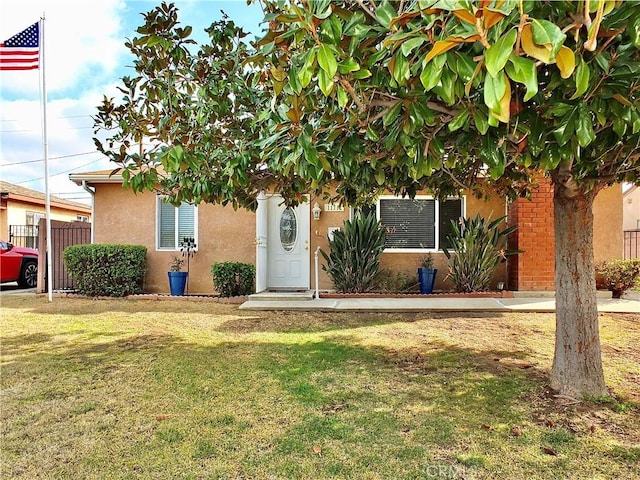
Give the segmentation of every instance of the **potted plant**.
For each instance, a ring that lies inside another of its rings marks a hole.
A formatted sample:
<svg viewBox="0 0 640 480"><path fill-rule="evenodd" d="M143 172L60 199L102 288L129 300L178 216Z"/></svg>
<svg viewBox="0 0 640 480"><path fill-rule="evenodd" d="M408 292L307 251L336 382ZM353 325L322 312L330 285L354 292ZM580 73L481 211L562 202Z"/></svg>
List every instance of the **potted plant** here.
<svg viewBox="0 0 640 480"><path fill-rule="evenodd" d="M174 256L170 263L170 270L168 274L171 296L180 296L184 295L188 274L188 272L181 271L184 261L181 257Z"/></svg>
<svg viewBox="0 0 640 480"><path fill-rule="evenodd" d="M418 268L418 274L420 286L420 294L431 294L434 288L437 271L433 265L433 257L431 253L429 253L422 259L422 266Z"/></svg>

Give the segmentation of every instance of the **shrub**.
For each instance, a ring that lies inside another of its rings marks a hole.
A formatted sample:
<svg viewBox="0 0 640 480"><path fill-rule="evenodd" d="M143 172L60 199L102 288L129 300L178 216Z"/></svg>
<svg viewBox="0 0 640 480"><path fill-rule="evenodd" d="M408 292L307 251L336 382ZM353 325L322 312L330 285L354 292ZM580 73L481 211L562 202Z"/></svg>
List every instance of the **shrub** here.
<svg viewBox="0 0 640 480"><path fill-rule="evenodd" d="M227 297L252 294L254 290L255 269L254 265L238 262L222 262L213 264L211 268L211 272L213 279L213 284L216 291L223 297Z"/></svg>
<svg viewBox="0 0 640 480"><path fill-rule="evenodd" d="M482 218L479 214L474 218L464 219L460 225L451 220L452 234L448 236L452 251L443 248L445 254L449 260L449 274L458 292L476 292L489 290L494 272L499 263L506 260L505 256L520 253L515 251L508 251L504 248L508 235L514 231L517 227L509 227L500 231L499 226L506 217L501 217L491 222Z"/></svg>
<svg viewBox="0 0 640 480"><path fill-rule="evenodd" d="M76 285L76 290L82 294L92 296L108 296L119 297L142 292L144 278L146 270L146 247L138 245L106 244L84 244L71 246L65 249L63 253L63 258L65 265Z"/></svg>
<svg viewBox="0 0 640 480"><path fill-rule="evenodd" d="M348 293L362 293L370 290L373 284L379 268L379 258L385 247L385 231L373 213L368 215L356 214L353 220L347 220L344 224L344 228L334 232L333 240L329 241L330 254L320 251L327 263L323 267L330 277L337 291Z"/></svg>
<svg viewBox="0 0 640 480"><path fill-rule="evenodd" d="M388 269L380 269L377 274L371 289L377 292L392 293L405 293L414 290L417 285L417 281L415 275L410 275L406 272L401 271L395 272Z"/></svg>
<svg viewBox="0 0 640 480"><path fill-rule="evenodd" d="M640 259L633 259L625 260L619 259L609 260L610 261L601 262L596 265L596 284L599 289L606 289L611 291L613 298L620 298L624 292L636 286L640 277Z"/></svg>

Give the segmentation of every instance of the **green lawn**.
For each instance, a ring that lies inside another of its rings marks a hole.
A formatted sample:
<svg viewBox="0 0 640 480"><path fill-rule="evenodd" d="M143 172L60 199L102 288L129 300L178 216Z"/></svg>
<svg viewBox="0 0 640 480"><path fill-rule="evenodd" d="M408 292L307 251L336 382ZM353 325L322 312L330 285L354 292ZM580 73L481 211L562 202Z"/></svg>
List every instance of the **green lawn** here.
<svg viewBox="0 0 640 480"><path fill-rule="evenodd" d="M553 351L554 317L546 314L318 314L238 311L237 307L209 302L56 298L7 296L2 298L1 444L2 478L58 478L385 479L551 479L640 478L640 318L629 315L600 316L606 376L616 399L601 398L577 403L555 397L545 386Z"/></svg>

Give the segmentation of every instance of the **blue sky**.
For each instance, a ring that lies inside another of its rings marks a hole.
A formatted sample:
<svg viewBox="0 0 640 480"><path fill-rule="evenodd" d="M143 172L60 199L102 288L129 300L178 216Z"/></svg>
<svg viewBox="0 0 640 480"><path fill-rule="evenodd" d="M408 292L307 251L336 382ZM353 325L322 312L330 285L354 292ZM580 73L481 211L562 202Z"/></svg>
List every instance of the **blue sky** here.
<svg viewBox="0 0 640 480"><path fill-rule="evenodd" d="M68 1L46 0L0 0L0 40L4 41L45 16L45 80L49 100L47 104L50 188L52 194L75 201L89 202L88 194L68 180L69 173L107 169L115 167L97 152L93 144L92 116L104 95L118 97L117 86L121 77L130 73L131 57L124 45L125 39L135 37L135 29L143 23L142 14L159 5L161 1L139 0L80 0ZM0 179L39 191L45 191L41 112L38 71L1 72L0 77ZM247 5L246 0L174 0L182 25L192 25L195 40L206 40L204 29L221 16L221 10L247 31L257 35L261 32L263 15L259 4Z"/></svg>

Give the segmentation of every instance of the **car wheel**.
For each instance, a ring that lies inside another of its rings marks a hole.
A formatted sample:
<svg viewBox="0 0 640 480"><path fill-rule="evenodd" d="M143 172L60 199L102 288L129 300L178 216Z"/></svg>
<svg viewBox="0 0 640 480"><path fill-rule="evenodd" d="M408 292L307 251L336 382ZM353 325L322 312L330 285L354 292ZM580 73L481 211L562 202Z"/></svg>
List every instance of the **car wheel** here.
<svg viewBox="0 0 640 480"><path fill-rule="evenodd" d="M37 262L33 261L28 261L24 263L18 283L20 287L25 288L35 288L37 284L38 270Z"/></svg>

